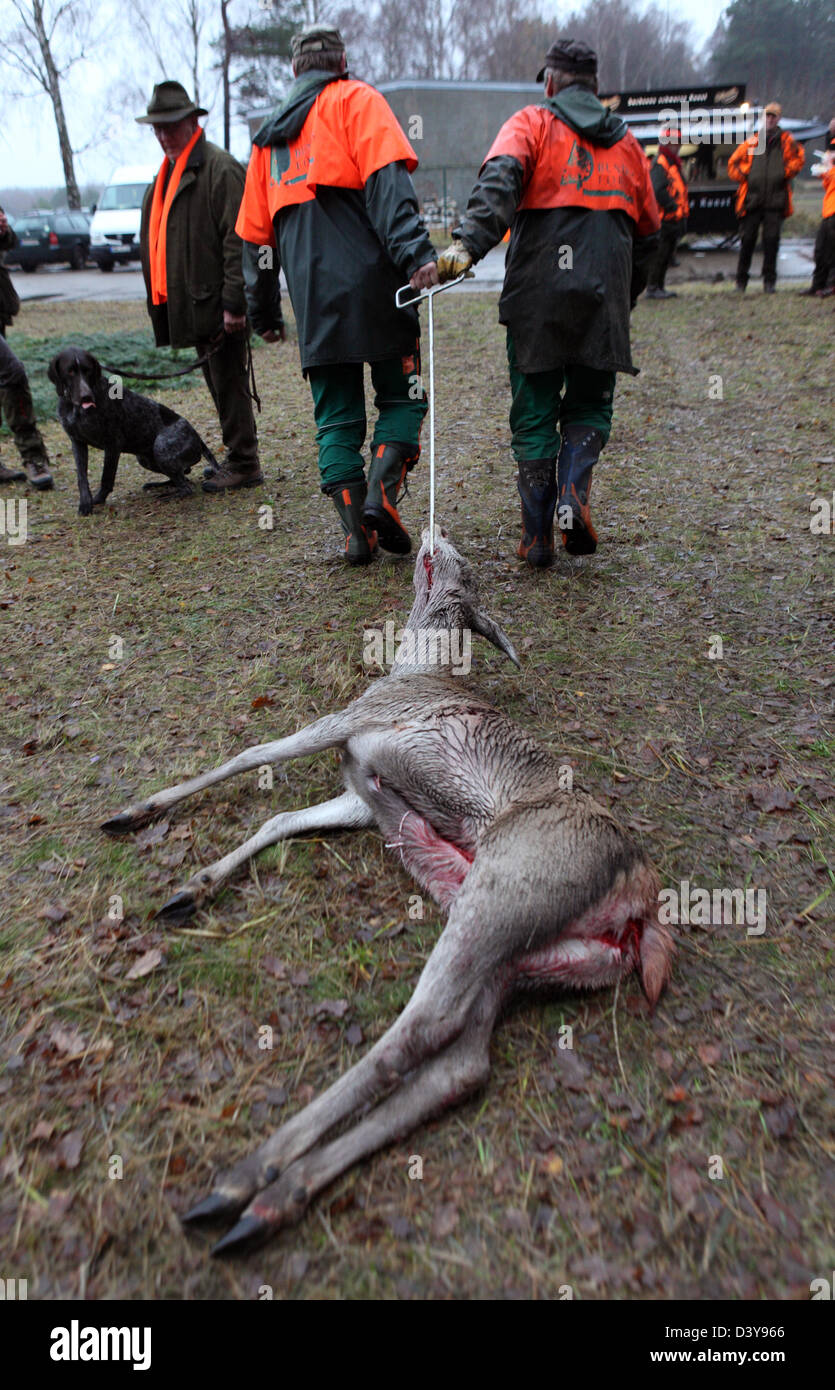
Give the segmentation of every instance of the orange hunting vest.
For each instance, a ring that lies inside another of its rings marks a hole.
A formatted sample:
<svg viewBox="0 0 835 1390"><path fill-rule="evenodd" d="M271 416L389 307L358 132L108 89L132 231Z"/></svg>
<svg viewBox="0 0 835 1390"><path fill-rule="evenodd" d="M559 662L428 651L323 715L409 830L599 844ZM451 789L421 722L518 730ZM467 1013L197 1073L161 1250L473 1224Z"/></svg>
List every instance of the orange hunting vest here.
<svg viewBox="0 0 835 1390"><path fill-rule="evenodd" d="M260 147L253 145L236 230L241 239L254 243L275 245L273 218L284 208L314 199L318 185L354 189L363 188L371 174L391 163L403 161L411 174L418 164L416 155L382 94L366 83L350 79L329 83L318 95L298 136L286 145Z"/></svg>
<svg viewBox="0 0 835 1390"><path fill-rule="evenodd" d="M597 211L623 211L636 222L638 235L645 236L657 231L659 223L656 205L649 182L647 162L638 142L629 134L608 148L586 141L545 107L529 106L519 111L505 123L487 154L485 161L504 155L513 156L523 165L524 193L519 210L578 206Z"/></svg>
<svg viewBox="0 0 835 1390"><path fill-rule="evenodd" d="M668 191L675 201L675 208L661 212L662 221L678 221L687 217L689 213L689 198L686 186L680 170L674 161L670 160L663 150L659 150L657 161L667 174Z"/></svg>

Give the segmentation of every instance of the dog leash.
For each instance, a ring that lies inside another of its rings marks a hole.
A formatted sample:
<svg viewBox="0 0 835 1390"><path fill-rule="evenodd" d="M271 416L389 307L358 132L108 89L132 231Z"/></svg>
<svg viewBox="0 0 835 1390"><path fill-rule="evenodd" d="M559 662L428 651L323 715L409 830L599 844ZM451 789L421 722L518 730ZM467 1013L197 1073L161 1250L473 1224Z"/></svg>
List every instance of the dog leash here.
<svg viewBox="0 0 835 1390"><path fill-rule="evenodd" d="M414 291L409 283L397 290L395 298L396 307L402 308L419 303L423 299L428 299L429 386L430 456L430 509L429 520L430 542L430 555L434 556L435 528L434 524L435 504L435 423L434 400L434 329L433 300L435 295L459 283L469 274L466 270L454 279L442 284L418 291Z"/></svg>
<svg viewBox="0 0 835 1390"><path fill-rule="evenodd" d="M193 362L182 368L169 372L160 372L152 373L142 372L132 369L130 364L116 368L101 362L102 370L110 375L119 376L127 376L134 380L148 381L171 380L189 374L205 364L220 348L225 334L222 332L213 339L207 352Z"/></svg>
<svg viewBox="0 0 835 1390"><path fill-rule="evenodd" d="M146 373L136 371L127 366L114 368L105 363L100 363L104 372L112 376L125 376L133 380L144 381L158 381L173 380L191 373L204 365L222 346L227 333L222 329L210 342L210 348L192 363L184 367L170 372ZM247 393L256 405L257 411L261 414L261 400L257 390L250 332L247 328L246 339L247 362L246 360Z"/></svg>

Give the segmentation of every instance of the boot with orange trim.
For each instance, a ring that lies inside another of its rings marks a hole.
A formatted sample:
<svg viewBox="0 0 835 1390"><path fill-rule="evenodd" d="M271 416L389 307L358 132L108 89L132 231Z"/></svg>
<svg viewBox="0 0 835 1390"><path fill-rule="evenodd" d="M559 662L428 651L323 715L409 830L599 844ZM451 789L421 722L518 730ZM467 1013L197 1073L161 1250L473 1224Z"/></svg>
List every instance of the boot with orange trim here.
<svg viewBox="0 0 835 1390"><path fill-rule="evenodd" d="M597 547L597 535L591 521L589 501L593 470L603 446L603 437L599 430L585 424L570 424L563 427L562 443L558 459L558 477L559 499L558 523L562 532L563 545L570 555L576 556L593 554Z"/></svg>
<svg viewBox="0 0 835 1390"><path fill-rule="evenodd" d="M417 461L408 457L403 447L395 444L380 444L374 450L368 477L368 493L363 516L366 528L375 529L381 547L396 554L408 554L411 549L411 540L401 521L396 504L404 483L409 464Z"/></svg>
<svg viewBox="0 0 835 1390"><path fill-rule="evenodd" d="M532 568L547 567L553 563L554 554L553 521L557 495L554 458L544 458L531 460L518 460L517 486L521 501L522 523L522 534L517 553Z"/></svg>
<svg viewBox="0 0 835 1390"><path fill-rule="evenodd" d="M366 485L364 480L335 485L328 490L337 510L345 537L344 553L348 564L355 566L365 565L369 563L377 547L377 537L375 531L364 524L363 509L366 497Z"/></svg>

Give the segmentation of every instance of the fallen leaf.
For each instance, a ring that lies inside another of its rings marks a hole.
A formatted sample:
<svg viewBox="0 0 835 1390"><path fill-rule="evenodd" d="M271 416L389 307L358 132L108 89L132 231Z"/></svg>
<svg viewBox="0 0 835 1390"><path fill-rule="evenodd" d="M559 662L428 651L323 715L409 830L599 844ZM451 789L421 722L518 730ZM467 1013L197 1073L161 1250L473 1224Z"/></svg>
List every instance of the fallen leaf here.
<svg viewBox="0 0 835 1390"><path fill-rule="evenodd" d="M749 790L748 795L750 800L760 809L768 813L780 810L788 810L796 806L796 799L792 793L777 783L763 783L755 786Z"/></svg>
<svg viewBox="0 0 835 1390"><path fill-rule="evenodd" d="M144 850L157 843L161 842L167 834L169 829L169 822L164 820L152 825L141 831L135 836L134 844L137 849Z"/></svg>
<svg viewBox="0 0 835 1390"><path fill-rule="evenodd" d="M721 1059L722 1053L722 1049L721 1044L713 1043L703 1043L698 1046L698 1056L704 1065L715 1065Z"/></svg>
<svg viewBox="0 0 835 1390"><path fill-rule="evenodd" d="M74 1130L65 1134L59 1142L55 1150L56 1164L57 1168L74 1169L79 1165L83 1142L82 1133L78 1130Z"/></svg>
<svg viewBox="0 0 835 1390"><path fill-rule="evenodd" d="M348 1002L345 1000L323 1000L316 1003L313 1010L315 1016L324 1013L336 1019L344 1017L348 1010Z"/></svg>
<svg viewBox="0 0 835 1390"><path fill-rule="evenodd" d="M39 1120L32 1129L27 1142L31 1144L41 1140L50 1140L54 1132L55 1126L52 1122L44 1120Z"/></svg>
<svg viewBox="0 0 835 1390"><path fill-rule="evenodd" d="M566 1089L576 1092L582 1092L589 1089L589 1079L591 1075L590 1065L584 1060L576 1056L574 1052L568 1049L556 1048L553 1055L556 1066L556 1074L558 1079Z"/></svg>
<svg viewBox="0 0 835 1390"><path fill-rule="evenodd" d="M457 1207L450 1202L439 1207L435 1213L431 1225L431 1235L433 1239L442 1239L450 1235L455 1229L458 1223L459 1215Z"/></svg>
<svg viewBox="0 0 835 1390"><path fill-rule="evenodd" d="M797 1116L796 1106L788 1099L784 1099L779 1105L766 1105L762 1111L768 1132L774 1139L788 1139L793 1135Z"/></svg>
<svg viewBox="0 0 835 1390"><path fill-rule="evenodd" d="M701 1175L687 1163L679 1162L672 1162L670 1169L670 1184L672 1195L676 1202L685 1212L689 1212L695 1205L696 1201L702 1190L704 1184Z"/></svg>
<svg viewBox="0 0 835 1390"><path fill-rule="evenodd" d="M45 920L55 923L59 923L65 920L69 915L68 911L62 907L56 904L48 904L38 914L39 918Z"/></svg>
<svg viewBox="0 0 835 1390"><path fill-rule="evenodd" d="M76 1056L83 1055L87 1047L86 1041L81 1033L76 1029L56 1023L52 1027L47 1038L59 1052Z"/></svg>
<svg viewBox="0 0 835 1390"><path fill-rule="evenodd" d="M147 975L157 968L163 961L162 952L156 947L144 953L127 972L126 979L133 980L141 978Z"/></svg>
<svg viewBox="0 0 835 1390"><path fill-rule="evenodd" d="M768 1222L771 1226L782 1233L784 1237L793 1240L798 1238L801 1231L800 1224L790 1209L773 1197L763 1189L754 1192L754 1200Z"/></svg>

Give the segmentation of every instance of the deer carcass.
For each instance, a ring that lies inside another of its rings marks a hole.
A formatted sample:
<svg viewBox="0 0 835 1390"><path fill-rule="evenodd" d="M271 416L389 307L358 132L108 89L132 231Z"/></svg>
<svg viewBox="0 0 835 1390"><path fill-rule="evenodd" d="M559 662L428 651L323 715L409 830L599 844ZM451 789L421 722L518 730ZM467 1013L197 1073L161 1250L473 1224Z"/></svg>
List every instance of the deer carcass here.
<svg viewBox="0 0 835 1390"><path fill-rule="evenodd" d="M637 968L651 1006L656 1003L670 971L672 940L658 920L659 879L650 861L609 812L579 788L564 790L558 760L437 660L443 644L414 639L433 633L478 631L518 664L512 645L479 603L473 573L443 534L431 553L427 531L415 565L415 600L393 669L348 706L287 737L246 750L222 766L133 806L102 827L112 834L135 829L187 796L239 772L332 748L341 748L345 793L316 807L278 814L237 850L196 874L159 914L176 920L206 901L238 866L264 847L294 834L377 826L418 882L448 913L447 923L401 1016L357 1064L245 1159L217 1179L212 1193L186 1215L188 1221L240 1218L215 1248L216 1253L258 1243L279 1227L299 1220L312 1198L349 1167L483 1085L489 1076L489 1042L499 1009L517 990L530 986L593 988L611 985ZM350 1119L354 1125L329 1142L330 1131Z"/></svg>

